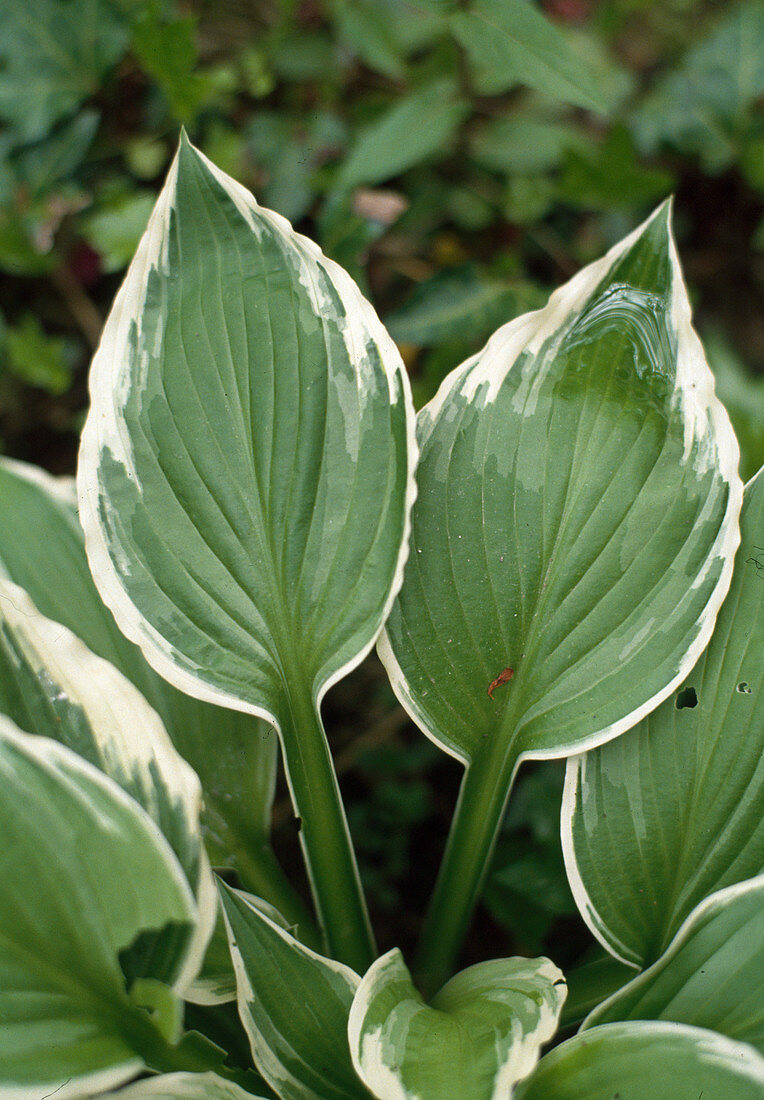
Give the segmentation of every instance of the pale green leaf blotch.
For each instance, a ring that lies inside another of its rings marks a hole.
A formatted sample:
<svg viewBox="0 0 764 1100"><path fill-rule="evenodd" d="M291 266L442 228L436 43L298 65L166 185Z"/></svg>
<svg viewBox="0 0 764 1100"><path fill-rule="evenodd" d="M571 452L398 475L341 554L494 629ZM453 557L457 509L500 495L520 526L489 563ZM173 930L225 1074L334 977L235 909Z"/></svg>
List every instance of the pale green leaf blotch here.
<svg viewBox="0 0 764 1100"><path fill-rule="evenodd" d="M393 949L373 964L355 994L348 1027L351 1052L356 1070L374 1096L384 1100L495 1100L509 1096L516 1082L529 1074L538 1060L541 1045L553 1036L567 991L562 973L548 959L499 959L473 966L457 974L426 1004L414 985L399 949Z"/></svg>

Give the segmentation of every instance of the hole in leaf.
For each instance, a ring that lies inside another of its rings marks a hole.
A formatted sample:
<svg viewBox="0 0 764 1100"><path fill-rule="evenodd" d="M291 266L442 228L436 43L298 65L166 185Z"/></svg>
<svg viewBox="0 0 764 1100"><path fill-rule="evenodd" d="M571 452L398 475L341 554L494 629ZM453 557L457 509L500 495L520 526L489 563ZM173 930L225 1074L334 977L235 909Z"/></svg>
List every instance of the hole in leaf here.
<svg viewBox="0 0 764 1100"><path fill-rule="evenodd" d="M677 710L696 707L698 702L696 690L692 687L683 688L677 695L675 706Z"/></svg>
<svg viewBox="0 0 764 1100"><path fill-rule="evenodd" d="M752 690L747 682L739 682L736 689L738 693L745 694L751 694Z"/></svg>

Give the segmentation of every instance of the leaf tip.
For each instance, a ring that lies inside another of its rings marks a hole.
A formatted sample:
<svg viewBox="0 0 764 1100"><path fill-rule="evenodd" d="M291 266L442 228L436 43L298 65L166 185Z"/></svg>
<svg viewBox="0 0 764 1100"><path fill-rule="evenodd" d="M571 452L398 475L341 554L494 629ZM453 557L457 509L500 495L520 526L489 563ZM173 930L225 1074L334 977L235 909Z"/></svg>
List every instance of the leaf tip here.
<svg viewBox="0 0 764 1100"><path fill-rule="evenodd" d="M204 158L200 151L189 138L186 128L182 125L179 135L176 159L179 171L183 171L193 167L199 167L203 162Z"/></svg>

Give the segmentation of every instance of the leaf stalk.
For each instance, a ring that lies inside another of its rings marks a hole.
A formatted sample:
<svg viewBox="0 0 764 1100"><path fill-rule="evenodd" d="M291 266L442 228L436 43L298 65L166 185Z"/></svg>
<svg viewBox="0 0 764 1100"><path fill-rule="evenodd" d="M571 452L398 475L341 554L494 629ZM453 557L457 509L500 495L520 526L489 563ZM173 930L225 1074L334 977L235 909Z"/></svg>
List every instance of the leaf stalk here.
<svg viewBox="0 0 764 1100"><path fill-rule="evenodd" d="M517 758L512 744L497 736L488 740L466 768L440 869L421 934L414 967L416 981L425 998L432 996L452 974L475 907L480 896L506 808Z"/></svg>
<svg viewBox="0 0 764 1100"><path fill-rule="evenodd" d="M310 693L294 689L289 691L281 731L285 768L295 813L300 823L300 838L317 914L328 954L363 975L376 957L375 945L335 771L320 714ZM305 678L298 675L290 679L291 684L302 684Z"/></svg>

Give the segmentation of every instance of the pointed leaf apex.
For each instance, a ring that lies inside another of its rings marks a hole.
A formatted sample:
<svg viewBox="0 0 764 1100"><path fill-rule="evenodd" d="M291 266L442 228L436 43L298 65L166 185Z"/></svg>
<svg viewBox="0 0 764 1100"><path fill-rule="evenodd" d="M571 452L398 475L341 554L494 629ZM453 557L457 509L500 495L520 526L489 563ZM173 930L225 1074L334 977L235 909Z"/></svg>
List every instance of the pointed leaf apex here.
<svg viewBox="0 0 764 1100"><path fill-rule="evenodd" d="M639 241L650 240L653 245L662 251L667 248L673 237L673 209L674 205L673 196L667 196L653 211L642 225L639 234Z"/></svg>
<svg viewBox="0 0 764 1100"><path fill-rule="evenodd" d="M179 171L196 170L204 166L205 159L202 152L192 143L184 126L180 132L177 150L175 160Z"/></svg>

